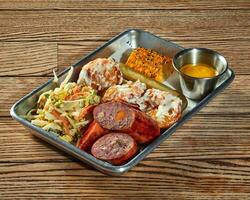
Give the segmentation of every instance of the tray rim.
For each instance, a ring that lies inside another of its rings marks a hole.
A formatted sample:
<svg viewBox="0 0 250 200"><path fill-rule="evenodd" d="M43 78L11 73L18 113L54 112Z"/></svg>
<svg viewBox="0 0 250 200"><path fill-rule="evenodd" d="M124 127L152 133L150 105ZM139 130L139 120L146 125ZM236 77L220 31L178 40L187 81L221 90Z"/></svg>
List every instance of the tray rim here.
<svg viewBox="0 0 250 200"><path fill-rule="evenodd" d="M160 136L150 143L150 144L127 163L123 165L117 166L108 163L95 158L95 157L71 144L62 140L55 135L40 128L32 124L18 115L15 111L18 105L42 89L53 81L53 77L46 82L30 92L21 98L11 107L10 112L10 116L17 121L27 128L31 130L34 135L42 139L63 151L72 155L87 164L88 164L102 172L106 174L113 175L120 175L127 171L136 165L158 146L176 131L178 127L180 127L196 113L207 104L216 96L229 85L234 80L235 74L233 70L228 67L228 71L230 71L230 76L225 80L216 88L209 94L196 104L196 106L180 119L177 123L173 124L170 128L164 131ZM71 65L75 67L81 62L90 57L107 46L121 37L132 32L136 32L149 34L159 39L170 43L177 48L181 49L185 49L185 48L169 40L161 38L147 31L139 29L128 29L114 37L109 40L102 45L81 58ZM62 76L69 71L70 67L68 67L60 73L59 72L58 77Z"/></svg>

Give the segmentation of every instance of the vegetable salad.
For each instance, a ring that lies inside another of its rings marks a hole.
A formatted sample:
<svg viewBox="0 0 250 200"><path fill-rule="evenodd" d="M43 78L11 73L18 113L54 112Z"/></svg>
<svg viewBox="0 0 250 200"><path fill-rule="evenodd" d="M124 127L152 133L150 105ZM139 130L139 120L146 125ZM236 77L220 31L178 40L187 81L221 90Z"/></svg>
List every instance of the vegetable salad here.
<svg viewBox="0 0 250 200"><path fill-rule="evenodd" d="M96 105L100 103L100 96L98 96L96 90L88 86L69 81L73 73L73 67L71 67L67 76L60 86L52 90L47 91L41 94L38 100L37 104L37 108L31 110L27 115L27 119L31 121L31 123L42 128L44 130L53 132L59 135L60 138L66 141L71 143L75 143L82 134L82 131L87 124L92 120L92 116L90 114ZM54 72L54 81L58 83L58 78Z"/></svg>

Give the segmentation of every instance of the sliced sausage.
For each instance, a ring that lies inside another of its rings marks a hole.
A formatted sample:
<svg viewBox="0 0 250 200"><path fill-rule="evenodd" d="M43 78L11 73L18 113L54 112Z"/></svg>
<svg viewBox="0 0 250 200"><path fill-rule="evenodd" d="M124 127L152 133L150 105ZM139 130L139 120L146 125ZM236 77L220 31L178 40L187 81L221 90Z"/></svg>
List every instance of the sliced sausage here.
<svg viewBox="0 0 250 200"><path fill-rule="evenodd" d="M156 137L160 135L160 129L156 121L155 121L146 114L130 106L126 103L120 102L110 102L104 103L99 105L93 110L94 118L103 128L115 131L123 132L127 133L133 137L138 143L146 143L152 140Z"/></svg>
<svg viewBox="0 0 250 200"><path fill-rule="evenodd" d="M94 142L99 138L109 132L108 131L108 130L103 129L98 123L94 120L89 126L87 130L83 133L82 137L80 138L76 146L82 150L86 151L90 149Z"/></svg>
<svg viewBox="0 0 250 200"><path fill-rule="evenodd" d="M96 141L93 145L91 149L91 152L93 156L97 158L111 163L115 165L120 165L125 163L135 155L138 149L138 147L134 139L129 135L125 133L110 133L103 136Z"/></svg>

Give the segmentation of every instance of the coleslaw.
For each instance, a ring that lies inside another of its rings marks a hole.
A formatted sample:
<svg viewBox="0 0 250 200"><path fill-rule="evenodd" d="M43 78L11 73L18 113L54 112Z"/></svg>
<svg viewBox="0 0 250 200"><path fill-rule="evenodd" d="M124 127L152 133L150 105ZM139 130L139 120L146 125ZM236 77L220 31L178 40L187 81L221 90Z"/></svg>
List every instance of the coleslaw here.
<svg viewBox="0 0 250 200"><path fill-rule="evenodd" d="M72 66L66 77L59 87L45 92L40 95L37 104L37 108L30 110L27 114L26 118L31 121L31 123L42 128L42 129L58 134L59 137L64 140L71 143L75 143L80 136L82 135L82 131L87 124L92 120L91 111L94 109L95 105L99 104L101 99L97 94L96 90L90 87L83 84L78 84L75 82L69 82L70 79L73 73L73 68ZM58 79L54 71L54 82L58 82Z"/></svg>

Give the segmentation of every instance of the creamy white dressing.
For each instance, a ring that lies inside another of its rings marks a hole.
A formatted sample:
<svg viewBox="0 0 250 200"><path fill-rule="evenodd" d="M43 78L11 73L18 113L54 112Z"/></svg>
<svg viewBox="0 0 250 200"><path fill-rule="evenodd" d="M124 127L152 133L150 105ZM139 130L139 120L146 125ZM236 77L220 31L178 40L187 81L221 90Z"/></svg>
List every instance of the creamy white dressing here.
<svg viewBox="0 0 250 200"><path fill-rule="evenodd" d="M125 95L130 94L134 94L136 96L141 96L144 92L146 89L146 85L137 80L136 82L128 81L126 84L113 86L113 87L117 87L116 88L120 94Z"/></svg>
<svg viewBox="0 0 250 200"><path fill-rule="evenodd" d="M148 111L149 111L155 108L157 109L156 112L156 117L157 121L162 122L163 122L166 117L170 117L175 114L181 112L181 106L182 102L180 98L171 94L171 93L164 91L163 91L156 89L148 89L144 95L142 96L144 102L146 102L145 106L145 110ZM173 110L172 111L172 112L169 111Z"/></svg>
<svg viewBox="0 0 250 200"><path fill-rule="evenodd" d="M144 107L143 102L141 99L141 98L143 94L146 90L146 85L138 80L136 82L128 81L126 84L120 85L111 86L106 92L103 98L104 101L118 100L122 100L132 104L136 104L140 107Z"/></svg>
<svg viewBox="0 0 250 200"><path fill-rule="evenodd" d="M156 115L158 121L163 122L165 118L165 117L169 117L176 114L176 112L180 112L181 106L181 100L177 97L171 94L167 94L164 99L160 105L159 106ZM173 109L173 112L171 113L168 112L172 109Z"/></svg>
<svg viewBox="0 0 250 200"><path fill-rule="evenodd" d="M83 83L93 87L93 86L97 87L94 89L101 90L107 88L115 84L121 84L123 80L119 67L119 63L116 62L112 59L102 58L98 58L94 60L83 66L83 67L79 75L79 78L77 83L79 84ZM114 81L117 79L117 75L113 72L117 71L120 75L120 79L116 82Z"/></svg>
<svg viewBox="0 0 250 200"><path fill-rule="evenodd" d="M85 70L81 70L80 75L79 73L79 77L77 83L80 84L84 83L85 84L90 85L91 81L88 75L87 76L87 71Z"/></svg>

